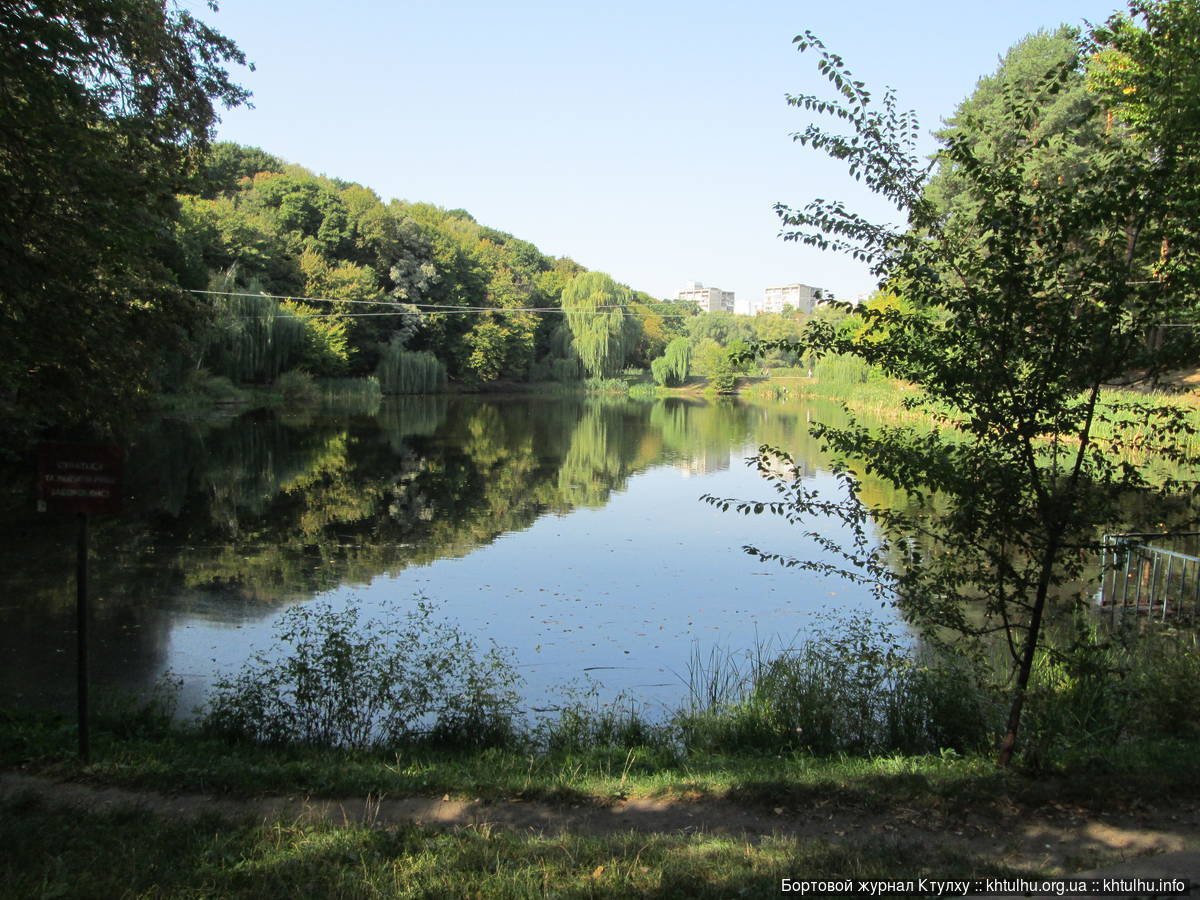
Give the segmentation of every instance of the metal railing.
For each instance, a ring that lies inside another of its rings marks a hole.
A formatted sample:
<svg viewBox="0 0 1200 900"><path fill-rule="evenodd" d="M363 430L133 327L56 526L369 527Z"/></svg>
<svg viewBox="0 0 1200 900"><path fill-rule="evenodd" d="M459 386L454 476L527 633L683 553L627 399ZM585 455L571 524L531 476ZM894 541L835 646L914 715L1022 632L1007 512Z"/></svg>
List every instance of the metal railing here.
<svg viewBox="0 0 1200 900"><path fill-rule="evenodd" d="M1099 605L1106 610L1127 612L1166 619L1194 619L1200 610L1200 532L1177 532L1173 533L1134 533L1105 535L1103 540L1101 589L1099 595Z"/></svg>

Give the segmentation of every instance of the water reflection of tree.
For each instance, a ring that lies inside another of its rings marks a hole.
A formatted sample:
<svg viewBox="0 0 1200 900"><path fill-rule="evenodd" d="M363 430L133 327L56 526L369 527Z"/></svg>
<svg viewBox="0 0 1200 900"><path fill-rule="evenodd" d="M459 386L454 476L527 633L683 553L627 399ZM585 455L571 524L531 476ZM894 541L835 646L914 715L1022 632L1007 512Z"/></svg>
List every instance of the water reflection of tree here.
<svg viewBox="0 0 1200 900"><path fill-rule="evenodd" d="M468 553L505 533L529 528L542 514L603 505L633 475L665 460L728 457L768 431L802 434L798 414L744 404L665 400L650 407L621 398L453 398L444 396L389 400L374 417L319 413L282 416L266 412L201 420L163 419L149 424L128 446L125 510L121 516L97 520L93 530L95 603L99 652L97 667L117 683L141 685L163 665L172 617L180 613L226 621L258 619L285 604L346 583L363 583L405 567ZM70 647L72 597L71 522L34 516L19 472L3 496L0 554L14 606L0 610L0 627L15 647L0 678L10 684L36 671L49 679L59 647Z"/></svg>

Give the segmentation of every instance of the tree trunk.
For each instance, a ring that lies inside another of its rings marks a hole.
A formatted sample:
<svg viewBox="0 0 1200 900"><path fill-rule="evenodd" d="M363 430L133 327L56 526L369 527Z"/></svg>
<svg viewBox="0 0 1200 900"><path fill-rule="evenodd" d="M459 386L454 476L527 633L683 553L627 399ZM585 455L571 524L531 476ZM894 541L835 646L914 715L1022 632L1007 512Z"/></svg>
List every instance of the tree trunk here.
<svg viewBox="0 0 1200 900"><path fill-rule="evenodd" d="M1014 694L1010 708L1005 734L996 760L999 767L1008 767L1015 750L1023 707L1037 647L1041 624L1048 595L1054 559L1057 553L1057 542L1053 542L1047 549L1043 562L1024 646Z"/></svg>

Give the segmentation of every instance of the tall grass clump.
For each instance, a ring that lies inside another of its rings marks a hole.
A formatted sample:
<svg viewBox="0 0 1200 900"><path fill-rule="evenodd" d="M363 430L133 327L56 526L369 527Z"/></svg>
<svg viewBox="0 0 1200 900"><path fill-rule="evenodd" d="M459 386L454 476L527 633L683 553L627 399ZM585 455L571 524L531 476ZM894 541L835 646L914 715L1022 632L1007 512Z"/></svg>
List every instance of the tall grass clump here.
<svg viewBox="0 0 1200 900"><path fill-rule="evenodd" d="M352 378L322 379L317 383L321 402L326 405L336 407L340 410L374 416L379 410L382 402L382 393L378 379L372 375L365 378Z"/></svg>
<svg viewBox="0 0 1200 900"><path fill-rule="evenodd" d="M383 348L376 372L376 377L383 394L413 394L436 393L446 389L446 367L431 353L426 351L414 352L406 351L399 342L391 342Z"/></svg>
<svg viewBox="0 0 1200 900"><path fill-rule="evenodd" d="M583 383L583 389L587 393L627 394L630 386L622 377L602 378L596 377L586 379Z"/></svg>
<svg viewBox="0 0 1200 900"><path fill-rule="evenodd" d="M1162 628L1151 622L1148 628L1106 632L1089 623L1079 628L1070 646L1048 648L1035 659L1027 701L1027 719L1024 758L1029 765L1042 766L1082 753L1095 755L1099 750L1128 742L1200 739L1200 641L1194 632Z"/></svg>
<svg viewBox="0 0 1200 900"><path fill-rule="evenodd" d="M642 382L630 385L628 391L628 395L631 399L638 400L654 400L658 398L658 389L655 385Z"/></svg>
<svg viewBox="0 0 1200 900"><path fill-rule="evenodd" d="M821 358L814 367L813 374L818 382L829 385L853 385L864 384L879 377L874 368L858 357L846 354L833 354Z"/></svg>
<svg viewBox="0 0 1200 900"><path fill-rule="evenodd" d="M513 742L519 734L517 676L507 656L494 649L481 656L473 642L450 624L434 619L434 606L422 600L402 618L389 622L360 620L356 607L336 610L327 604L298 605L284 614L276 630L274 653L258 652L236 676L218 681L202 721L206 730L231 738L277 745L301 744L354 749L397 746L420 742L459 746L497 746Z"/></svg>
<svg viewBox="0 0 1200 900"><path fill-rule="evenodd" d="M686 746L706 750L772 752L802 750L816 754L930 753L946 749L965 751L984 747L994 732L996 708L979 671L967 660L930 651L914 651L900 644L887 627L863 617L854 617L795 646L771 654L761 646L741 659L729 653L714 653L706 660L694 656L689 681L690 703L676 720Z"/></svg>
<svg viewBox="0 0 1200 900"><path fill-rule="evenodd" d="M672 744L672 732L669 727L652 722L635 698L621 694L609 701L600 700L598 685L590 681L584 689L568 691L566 701L554 711L553 715L539 723L536 742L549 751L575 753L598 749L649 747L665 748Z"/></svg>

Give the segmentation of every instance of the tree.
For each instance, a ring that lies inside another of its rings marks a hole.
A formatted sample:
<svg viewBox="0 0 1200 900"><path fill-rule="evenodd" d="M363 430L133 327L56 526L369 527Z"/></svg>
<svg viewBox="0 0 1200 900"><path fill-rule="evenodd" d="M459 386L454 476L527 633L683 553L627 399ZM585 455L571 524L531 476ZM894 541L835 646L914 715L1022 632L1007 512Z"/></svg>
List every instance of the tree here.
<svg viewBox="0 0 1200 900"><path fill-rule="evenodd" d="M177 207L174 195L184 187L196 156L210 140L216 104L239 105L248 95L229 80L226 64L245 62L235 45L187 12L158 0L70 0L52 5L8 2L0 10L0 32L6 36L0 75L0 173L0 271L0 427L10 434L84 421L103 425L149 384L156 364L185 331L195 308L175 286L171 224Z"/></svg>
<svg viewBox="0 0 1200 900"><path fill-rule="evenodd" d="M1194 465L1175 439L1188 427L1179 410L1143 401L1102 400L1101 389L1136 372L1155 373L1197 359L1200 240L1194 228L1200 152L1193 50L1200 40L1200 7L1182 0L1131 3L1132 20L1119 15L1083 37L1074 56L1029 84L1004 90L987 123L965 105L932 164L916 152L917 121L887 92L879 105L838 58L809 33L795 39L801 51L813 51L839 98L789 97L791 105L837 118L851 129L850 137L811 124L795 139L835 158L907 217L907 228L878 225L832 201L814 201L799 210L777 206L791 240L848 253L870 264L883 283L905 301L862 311L863 326L848 332L816 320L807 327L804 345L855 356L919 387L919 402L942 427L817 427L817 435L844 460L856 460L909 493L912 507L900 511L865 505L846 462L840 470L847 493L840 501L818 496L800 482L779 483L782 498L764 507L797 518L821 512L840 516L856 528L857 539L841 552L852 564L846 571L896 602L932 641L946 631L980 640L999 635L1012 660L1011 703L997 762L1007 765L1016 749L1027 686L1037 653L1054 652L1045 637L1050 620L1068 620L1089 598L1081 585L1088 561L1098 558L1100 529L1131 524L1130 498L1189 495L1196 482L1156 476L1145 456L1130 456L1121 426L1137 419L1152 426L1138 450ZM1076 153L1075 133L1043 128L1045 114L1084 73L1113 80L1117 89L1092 93L1087 154ZM957 197L947 207L930 195L934 167L954 173ZM995 133L995 115L1003 119L1004 142L979 141L980 132ZM761 553L789 564L823 569L824 564ZM867 524L873 520L883 536L877 547L868 540Z"/></svg>
<svg viewBox="0 0 1200 900"><path fill-rule="evenodd" d="M245 178L252 178L260 172L283 172L284 164L280 159L256 147L243 146L232 142L217 142L211 146L202 163L196 181L198 194L209 199L221 193L235 190L240 181Z"/></svg>
<svg viewBox="0 0 1200 900"><path fill-rule="evenodd" d="M669 343L663 356L654 360L651 367L654 380L661 385L671 387L682 385L687 379L691 354L691 345L685 337L677 337Z"/></svg>
<svg viewBox="0 0 1200 900"><path fill-rule="evenodd" d="M969 141L973 156L984 161L995 160L1012 151L1012 145L1027 138L1007 114L1014 98L1037 99L1038 111L1031 137L1044 145L1029 156L1029 178L1054 178L1074 171L1086 156L1104 144L1105 119L1097 114L1097 100L1086 87L1083 69L1079 62L1079 30L1063 26L1052 32L1040 31L1025 37L1008 51L994 74L984 77L935 135L945 143L953 138ZM942 158L925 192L929 200L945 215L971 201L958 164L948 157ZM1063 71L1063 83L1051 94L1040 92L1040 84L1047 73L1056 69ZM1053 135L1062 139L1052 144L1044 139Z"/></svg>
<svg viewBox="0 0 1200 900"><path fill-rule="evenodd" d="M637 338L637 322L628 310L632 299L629 288L618 284L608 275L597 272L586 272L578 275L569 282L562 292L562 305L571 334L574 349L589 375L596 378L613 377L620 371Z"/></svg>
<svg viewBox="0 0 1200 900"><path fill-rule="evenodd" d="M723 347L735 340L752 340L754 336L753 326L749 318L724 311L711 311L687 320L688 333L694 345L707 338L714 340Z"/></svg>

